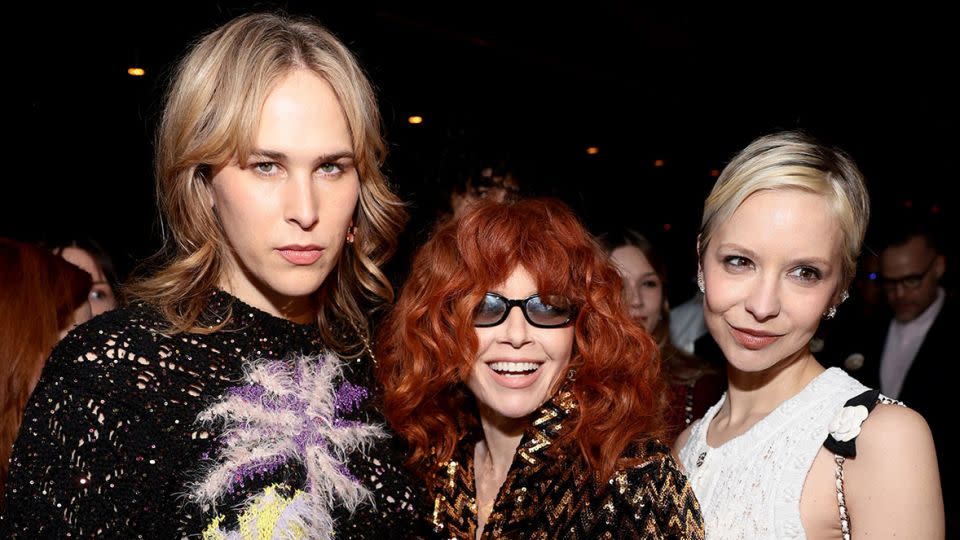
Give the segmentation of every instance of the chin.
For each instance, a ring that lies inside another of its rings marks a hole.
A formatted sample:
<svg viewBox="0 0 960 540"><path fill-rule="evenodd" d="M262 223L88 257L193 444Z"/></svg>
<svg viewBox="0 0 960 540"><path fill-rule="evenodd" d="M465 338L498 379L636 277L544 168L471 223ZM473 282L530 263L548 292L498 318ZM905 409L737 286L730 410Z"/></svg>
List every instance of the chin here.
<svg viewBox="0 0 960 540"><path fill-rule="evenodd" d="M501 417L513 420L517 420L524 419L539 409L540 405L535 406L520 404L514 406L501 404L497 407L491 409Z"/></svg>
<svg viewBox="0 0 960 540"><path fill-rule="evenodd" d="M278 294L288 298L299 298L312 295L318 291L325 281L326 274L321 276L317 275L310 275L306 276L298 275L291 275L288 279L276 280L272 280L267 284Z"/></svg>
<svg viewBox="0 0 960 540"><path fill-rule="evenodd" d="M522 396L500 396L491 396L493 399L484 404L488 409L502 418L516 420L525 419L531 414L537 411L548 398L537 399L535 396L530 395Z"/></svg>
<svg viewBox="0 0 960 540"><path fill-rule="evenodd" d="M727 364L736 370L743 373L759 373L765 371L775 365L776 361L764 361L760 362L756 361L746 361L743 359L738 359L732 360L728 359Z"/></svg>
<svg viewBox="0 0 960 540"><path fill-rule="evenodd" d="M785 362L790 363L790 359L796 359L804 349L800 348L791 352L786 352L781 348L758 351L751 351L737 350L736 354L726 355L728 365L741 372L748 373L760 373L771 369Z"/></svg>

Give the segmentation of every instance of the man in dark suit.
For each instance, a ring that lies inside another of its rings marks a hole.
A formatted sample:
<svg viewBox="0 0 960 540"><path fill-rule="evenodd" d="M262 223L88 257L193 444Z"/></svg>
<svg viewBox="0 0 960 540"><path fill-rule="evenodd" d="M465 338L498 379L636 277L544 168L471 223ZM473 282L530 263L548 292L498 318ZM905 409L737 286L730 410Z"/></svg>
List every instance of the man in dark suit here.
<svg viewBox="0 0 960 540"><path fill-rule="evenodd" d="M947 519L947 538L960 537L955 496L958 490L956 473L957 445L948 440L957 438L947 430L959 424L951 413L955 405L949 398L950 393L960 390L957 380L948 376L956 371L953 366L959 345L956 307L939 283L946 270L946 258L936 236L928 223L897 220L897 231L891 231L883 238L879 254L879 281L892 314L873 331L859 337L860 347L847 349L848 354L841 365L867 386L880 389L884 395L901 401L922 415L930 425L937 451Z"/></svg>

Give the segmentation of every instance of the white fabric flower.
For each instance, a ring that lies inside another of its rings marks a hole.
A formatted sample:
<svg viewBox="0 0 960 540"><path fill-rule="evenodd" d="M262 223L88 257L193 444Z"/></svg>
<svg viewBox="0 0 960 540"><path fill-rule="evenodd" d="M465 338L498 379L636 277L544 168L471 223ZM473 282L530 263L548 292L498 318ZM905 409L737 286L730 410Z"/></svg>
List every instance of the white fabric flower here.
<svg viewBox="0 0 960 540"><path fill-rule="evenodd" d="M858 436L861 430L861 424L867 417L869 412L865 406L861 405L855 406L848 406L841 409L830 423L829 428L830 435L836 440L840 442L846 442Z"/></svg>

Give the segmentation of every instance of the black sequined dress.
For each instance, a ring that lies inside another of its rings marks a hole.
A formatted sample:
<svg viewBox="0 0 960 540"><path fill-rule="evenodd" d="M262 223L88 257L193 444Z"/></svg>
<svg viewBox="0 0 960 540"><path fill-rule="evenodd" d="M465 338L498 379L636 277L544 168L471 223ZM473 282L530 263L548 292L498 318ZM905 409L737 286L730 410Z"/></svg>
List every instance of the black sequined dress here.
<svg viewBox="0 0 960 540"><path fill-rule="evenodd" d="M336 538L382 538L385 530L394 538L420 537L422 493L400 467L402 460L394 439L371 432L384 423L376 408L370 357L347 361L320 355L325 351L318 328L271 316L219 290L212 295L202 323L215 326L230 308L233 316L224 328L209 334L162 334L163 320L157 311L141 303L106 313L75 330L56 347L27 406L12 458L0 528L1 538L93 537L154 538L263 538L292 532L292 537L324 537L323 525L332 523ZM339 492L363 493L354 513L339 503ZM333 479L342 483L322 486L315 479ZM333 497L316 495L323 486Z"/></svg>

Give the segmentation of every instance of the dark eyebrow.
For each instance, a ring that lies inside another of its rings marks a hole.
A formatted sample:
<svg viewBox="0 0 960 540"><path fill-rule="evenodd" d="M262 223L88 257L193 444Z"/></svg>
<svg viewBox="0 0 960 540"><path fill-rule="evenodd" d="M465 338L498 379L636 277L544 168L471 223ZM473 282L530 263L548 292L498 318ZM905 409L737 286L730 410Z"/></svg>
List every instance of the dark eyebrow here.
<svg viewBox="0 0 960 540"><path fill-rule="evenodd" d="M282 162L286 160L287 156L282 152L263 149L255 149L250 152L250 156L254 156L266 158L275 161ZM321 163L332 162L346 158L354 159L355 155L352 151L342 151L329 154L320 155L315 160L316 163Z"/></svg>

